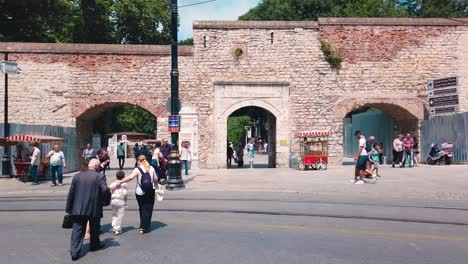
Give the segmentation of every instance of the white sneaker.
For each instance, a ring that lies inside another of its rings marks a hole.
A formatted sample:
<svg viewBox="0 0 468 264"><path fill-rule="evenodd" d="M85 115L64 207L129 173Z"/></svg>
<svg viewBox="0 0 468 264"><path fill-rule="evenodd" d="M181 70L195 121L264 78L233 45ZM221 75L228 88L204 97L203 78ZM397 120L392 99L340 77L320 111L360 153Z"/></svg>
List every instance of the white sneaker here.
<svg viewBox="0 0 468 264"><path fill-rule="evenodd" d="M354 183L355 184L364 184L364 181L363 180L359 180Z"/></svg>
<svg viewBox="0 0 468 264"><path fill-rule="evenodd" d="M354 184L357 180L353 179L354 180L350 180L350 183Z"/></svg>

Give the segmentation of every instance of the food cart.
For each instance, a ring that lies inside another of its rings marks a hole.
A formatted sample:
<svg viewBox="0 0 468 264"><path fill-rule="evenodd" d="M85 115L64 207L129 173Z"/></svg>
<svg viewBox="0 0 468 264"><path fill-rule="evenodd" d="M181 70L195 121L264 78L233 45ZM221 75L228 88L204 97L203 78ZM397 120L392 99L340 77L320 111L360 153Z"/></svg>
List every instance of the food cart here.
<svg viewBox="0 0 468 264"><path fill-rule="evenodd" d="M297 167L298 170L312 169L317 170L326 170L328 165L328 137L333 133L330 131L301 131L296 134L296 138L299 138L300 142L300 156Z"/></svg>
<svg viewBox="0 0 468 264"><path fill-rule="evenodd" d="M44 146L41 144L49 144L49 149L53 149L50 147L56 144L62 145L64 140L63 138L55 137L51 136L33 135L16 135L1 139L0 140L0 145L5 146L9 145L12 146L16 146L15 155L12 151L13 163L16 170L16 175L11 175L18 177L21 181L25 182L30 180L29 174L30 164L31 148L29 145L30 143L37 142L41 151L41 155L44 157L46 153L44 153ZM39 175L45 176L48 175L48 159L41 159L39 169Z"/></svg>

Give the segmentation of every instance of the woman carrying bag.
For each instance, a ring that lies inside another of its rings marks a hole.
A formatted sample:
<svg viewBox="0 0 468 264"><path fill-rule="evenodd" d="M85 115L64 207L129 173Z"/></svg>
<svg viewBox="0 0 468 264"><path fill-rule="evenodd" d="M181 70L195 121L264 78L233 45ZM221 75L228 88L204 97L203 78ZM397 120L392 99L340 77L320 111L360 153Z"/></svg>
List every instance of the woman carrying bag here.
<svg viewBox="0 0 468 264"><path fill-rule="evenodd" d="M139 234L147 233L151 231L151 221L155 200L155 192L158 179L155 169L151 166L144 155L140 155L137 159L137 167L133 170L131 174L123 179L115 182L115 186L113 190L118 188L122 183L125 183L137 178L137 181L135 193L139 208L140 224L139 230Z"/></svg>

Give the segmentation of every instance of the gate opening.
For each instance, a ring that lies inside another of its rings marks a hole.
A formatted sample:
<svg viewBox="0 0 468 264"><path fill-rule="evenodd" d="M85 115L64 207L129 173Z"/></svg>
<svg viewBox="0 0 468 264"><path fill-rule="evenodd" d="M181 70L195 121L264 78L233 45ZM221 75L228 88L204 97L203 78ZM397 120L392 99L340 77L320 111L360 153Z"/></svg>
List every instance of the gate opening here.
<svg viewBox="0 0 468 264"><path fill-rule="evenodd" d="M226 151L227 157L226 166L229 168L276 168L276 117L270 112L264 108L253 106L249 106L238 109L227 118L227 138ZM230 162L228 153L230 146L235 154Z"/></svg>

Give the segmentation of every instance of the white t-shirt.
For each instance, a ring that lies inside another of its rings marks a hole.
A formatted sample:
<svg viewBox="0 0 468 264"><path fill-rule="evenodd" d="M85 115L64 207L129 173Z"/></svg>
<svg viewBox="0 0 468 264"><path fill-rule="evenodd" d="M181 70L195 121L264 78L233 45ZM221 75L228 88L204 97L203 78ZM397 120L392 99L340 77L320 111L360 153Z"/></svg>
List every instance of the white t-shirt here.
<svg viewBox="0 0 468 264"><path fill-rule="evenodd" d="M36 158L34 163L31 165L34 165L39 166L40 162L41 154L40 150L37 148L35 148L33 152L32 156Z"/></svg>
<svg viewBox="0 0 468 264"><path fill-rule="evenodd" d="M159 157L160 150L159 148L155 148L153 152L152 158L153 160L157 160Z"/></svg>
<svg viewBox="0 0 468 264"><path fill-rule="evenodd" d="M112 206L121 207L126 205L127 196L128 194L127 187L127 183L123 183L120 188L116 189L113 193L112 191L111 202L111 204ZM110 187L114 185L114 183L110 185Z"/></svg>
<svg viewBox="0 0 468 264"><path fill-rule="evenodd" d="M398 152L403 151L403 142L398 138L396 138L393 143L393 149Z"/></svg>
<svg viewBox="0 0 468 264"><path fill-rule="evenodd" d="M362 152L361 151L360 156L367 156L368 154L365 148L366 148L366 139L363 137L359 139L359 147L363 147Z"/></svg>
<svg viewBox="0 0 468 264"><path fill-rule="evenodd" d="M62 162L64 158L64 153L61 151L55 152L57 151L51 150L48 155L53 155L50 158L50 164L53 166L59 166L64 164Z"/></svg>
<svg viewBox="0 0 468 264"><path fill-rule="evenodd" d="M189 160L189 152L190 152L188 148L182 147L180 153L181 153L180 160Z"/></svg>
<svg viewBox="0 0 468 264"><path fill-rule="evenodd" d="M136 170L137 174L137 181L135 193L138 195L143 195L144 193L141 188L140 186L142 174L138 168L134 168L134 173ZM151 180L153 184L153 189L155 189L154 180L153 176L157 174L156 173L153 167L151 165L149 171L151 178ZM143 172L146 172L145 168L143 166L139 166Z"/></svg>

